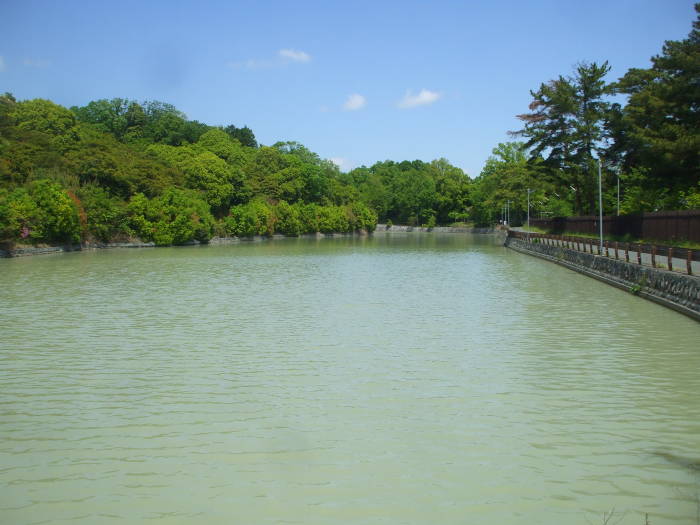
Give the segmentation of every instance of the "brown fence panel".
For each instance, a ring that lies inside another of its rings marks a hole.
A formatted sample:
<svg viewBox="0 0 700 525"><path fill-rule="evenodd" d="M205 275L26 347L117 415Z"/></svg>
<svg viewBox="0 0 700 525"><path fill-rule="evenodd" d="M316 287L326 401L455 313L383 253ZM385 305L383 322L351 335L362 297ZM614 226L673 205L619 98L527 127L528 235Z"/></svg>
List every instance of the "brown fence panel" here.
<svg viewBox="0 0 700 525"><path fill-rule="evenodd" d="M700 242L700 210L684 210L676 211L652 212L632 215L614 216L603 216L603 234L619 236L629 235L636 238L653 239L671 243L681 241ZM534 226L548 230L555 234L574 233L599 234L598 216L578 216L576 217L560 217L545 219L531 218L530 222Z"/></svg>

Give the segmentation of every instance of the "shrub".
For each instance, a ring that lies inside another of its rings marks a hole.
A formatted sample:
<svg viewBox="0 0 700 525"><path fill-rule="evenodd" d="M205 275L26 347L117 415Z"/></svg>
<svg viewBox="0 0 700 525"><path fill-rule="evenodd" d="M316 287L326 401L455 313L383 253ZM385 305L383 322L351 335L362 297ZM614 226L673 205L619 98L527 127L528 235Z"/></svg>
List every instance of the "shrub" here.
<svg viewBox="0 0 700 525"><path fill-rule="evenodd" d="M275 208L274 211L276 218L275 228L277 232L287 235L294 236L298 236L303 230L302 224L300 217L299 207L295 205L291 205L284 201L280 201Z"/></svg>
<svg viewBox="0 0 700 525"><path fill-rule="evenodd" d="M134 233L145 240L154 242L158 245L182 244L192 240L206 242L212 237L214 226L214 220L207 204L193 191L171 188L162 195L149 201L143 194L138 194L133 197L127 207L127 224Z"/></svg>
<svg viewBox="0 0 700 525"><path fill-rule="evenodd" d="M80 242L80 224L77 207L75 203L61 186L51 181L45 179L32 182L28 188L30 197L36 205L36 222L38 229L30 235L35 240L50 242Z"/></svg>
<svg viewBox="0 0 700 525"><path fill-rule="evenodd" d="M88 185L81 188L78 192L80 198L87 217L87 232L96 239L104 242L108 242L121 233L125 233L126 229L126 204L122 201L110 195L104 188L94 185Z"/></svg>
<svg viewBox="0 0 700 525"><path fill-rule="evenodd" d="M274 233L275 217L271 208L268 204L260 200L254 200L246 204L232 207L228 216L223 219L224 228L227 234L238 236L271 235Z"/></svg>

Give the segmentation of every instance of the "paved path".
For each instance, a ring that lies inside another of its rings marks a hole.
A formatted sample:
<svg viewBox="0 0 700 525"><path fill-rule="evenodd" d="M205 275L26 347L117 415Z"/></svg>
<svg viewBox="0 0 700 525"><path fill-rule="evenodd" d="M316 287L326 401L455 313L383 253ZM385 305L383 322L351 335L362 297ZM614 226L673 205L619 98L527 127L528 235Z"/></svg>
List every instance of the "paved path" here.
<svg viewBox="0 0 700 525"><path fill-rule="evenodd" d="M672 257L673 271L686 274L686 258ZM642 265L652 267L651 254L641 252L641 257ZM656 255L656 262L657 266L666 269L668 264L666 255L662 256ZM700 261L691 261L691 268L694 276L700 276ZM637 252L630 249L629 254L630 263L637 264ZM589 239L593 244L593 254L599 255L598 251L599 245L596 239ZM625 257L624 246L622 242L618 253L618 258L624 261ZM560 246L564 244L562 241L548 239L546 243L552 243L553 245ZM526 229L519 227L514 227L510 230L527 233ZM609 249L610 258L614 258L614 247L610 246ZM585 250L590 253L590 245L588 245ZM603 248L603 256L605 253L605 248ZM685 250L680 252L685 254Z"/></svg>

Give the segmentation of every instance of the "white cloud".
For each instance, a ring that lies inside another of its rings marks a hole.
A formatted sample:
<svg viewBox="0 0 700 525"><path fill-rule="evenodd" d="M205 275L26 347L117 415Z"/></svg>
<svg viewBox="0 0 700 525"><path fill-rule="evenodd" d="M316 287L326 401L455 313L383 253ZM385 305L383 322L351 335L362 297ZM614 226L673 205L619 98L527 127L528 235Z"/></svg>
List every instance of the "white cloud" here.
<svg viewBox="0 0 700 525"><path fill-rule="evenodd" d="M42 59L37 59L25 58L23 61L23 65L28 67L43 68L48 66L49 65L49 61Z"/></svg>
<svg viewBox="0 0 700 525"><path fill-rule="evenodd" d="M348 171L352 169L354 165L351 161L345 158L339 157L333 157L328 159L338 167L342 171Z"/></svg>
<svg viewBox="0 0 700 525"><path fill-rule="evenodd" d="M283 49L279 51L277 56L272 58L258 59L254 58L243 61L228 61L225 66L236 69L263 69L281 67L292 62L305 63L310 61L311 57L308 53L301 51L289 49Z"/></svg>
<svg viewBox="0 0 700 525"><path fill-rule="evenodd" d="M278 53L281 58L292 61L305 63L311 61L311 56L307 53L303 51L290 49L281 49Z"/></svg>
<svg viewBox="0 0 700 525"><path fill-rule="evenodd" d="M408 90L405 95L398 103L398 107L404 109L412 108L423 105L429 105L434 103L442 96L440 93L432 91L423 88L418 94L414 95Z"/></svg>
<svg viewBox="0 0 700 525"><path fill-rule="evenodd" d="M359 94L352 94L348 96L348 97L343 106L344 109L350 111L358 110L362 108L366 105L366 98Z"/></svg>
<svg viewBox="0 0 700 525"><path fill-rule="evenodd" d="M0 58L0 72L3 72L6 68L5 62L3 57L1 55Z"/></svg>

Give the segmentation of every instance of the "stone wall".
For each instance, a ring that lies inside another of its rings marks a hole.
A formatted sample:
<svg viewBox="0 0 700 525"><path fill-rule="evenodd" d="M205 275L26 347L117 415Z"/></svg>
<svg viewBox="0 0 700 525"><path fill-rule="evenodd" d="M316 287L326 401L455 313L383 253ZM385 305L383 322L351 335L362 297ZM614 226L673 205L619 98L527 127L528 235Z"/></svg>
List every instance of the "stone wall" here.
<svg viewBox="0 0 700 525"><path fill-rule="evenodd" d="M16 247L12 249L0 249L0 257L4 258L51 254L75 251L81 251L81 245L67 245L65 246L26 246Z"/></svg>
<svg viewBox="0 0 700 525"><path fill-rule="evenodd" d="M672 308L693 318L700 321L700 277L687 275L665 270L653 268L610 258L571 250L558 246L552 246L540 243L527 243L526 241L509 237L504 244L510 248L546 259L576 271L593 277L622 289Z"/></svg>
<svg viewBox="0 0 700 525"><path fill-rule="evenodd" d="M443 227L438 227L438 226L430 228L424 227L400 225L394 225L388 226L385 224L378 224L375 231L378 233L386 232L391 233L416 232L427 233L427 232L438 233L479 233L477 234L493 233L497 231L496 229L490 227L484 228Z"/></svg>
<svg viewBox="0 0 700 525"><path fill-rule="evenodd" d="M155 243L134 240L127 242L118 242L106 243L94 242L74 245L58 246L16 246L12 248L0 248L0 258L6 258L61 253L65 252L115 248L147 248L156 247ZM275 234L271 236L231 237L214 237L207 243L192 240L176 246L190 246L203 244L234 244L244 242L259 242L286 238L290 237L280 234ZM344 233L326 233L304 234L298 236L304 238L333 238L357 236L368 236L368 231L360 230L356 232Z"/></svg>

